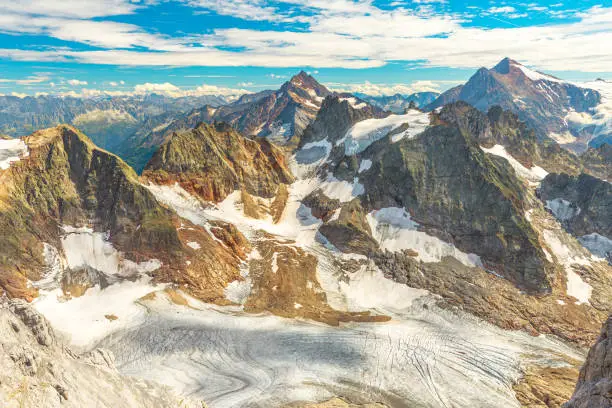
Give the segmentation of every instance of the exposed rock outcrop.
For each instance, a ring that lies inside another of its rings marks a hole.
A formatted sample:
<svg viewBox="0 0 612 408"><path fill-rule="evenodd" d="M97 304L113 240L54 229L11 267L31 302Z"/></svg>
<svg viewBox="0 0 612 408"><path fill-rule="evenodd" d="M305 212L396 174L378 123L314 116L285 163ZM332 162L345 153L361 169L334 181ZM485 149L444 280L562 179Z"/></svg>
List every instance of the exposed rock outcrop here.
<svg viewBox="0 0 612 408"><path fill-rule="evenodd" d="M119 158L97 147L84 135L75 128L63 125L53 128L39 131L23 139L29 148L29 156L11 165L9 169L0 172L0 241L4 242L0 247L0 285L10 296L27 298L35 295L35 291L26 285L26 279L38 280L45 264L43 257L43 243L48 243L57 248L61 247L59 237L62 225L77 226L92 225L96 231L108 232L110 241L130 259L139 260L153 257L170 259L181 247L174 224L175 215L160 205L149 191L141 185L134 171Z"/></svg>
<svg viewBox="0 0 612 408"><path fill-rule="evenodd" d="M608 408L612 407L612 314L605 323L602 328L600 337L590 350L586 361L580 372L576 389L570 401L563 405L563 408Z"/></svg>
<svg viewBox="0 0 612 408"><path fill-rule="evenodd" d="M201 124L193 129L174 134L155 154L146 166L143 177L157 184L173 184L177 182L185 189L208 201L216 202L221 201L234 191L244 189L248 194L266 198L271 198L275 196L281 184L288 184L294 181L285 161L284 153L265 139L249 139L242 136L227 124L218 123L213 125Z"/></svg>
<svg viewBox="0 0 612 408"><path fill-rule="evenodd" d="M534 292L549 292L553 277L552 266L547 260L535 233L525 216L529 200L524 186L504 159L487 155L481 150L471 133L454 126L439 126L431 127L415 139L404 139L392 145L382 139L363 153L374 163L359 179L365 185L366 194L362 200L368 210L386 207L404 207L429 233L454 244L464 252L478 254L483 258L486 267L502 275L521 287Z"/></svg>

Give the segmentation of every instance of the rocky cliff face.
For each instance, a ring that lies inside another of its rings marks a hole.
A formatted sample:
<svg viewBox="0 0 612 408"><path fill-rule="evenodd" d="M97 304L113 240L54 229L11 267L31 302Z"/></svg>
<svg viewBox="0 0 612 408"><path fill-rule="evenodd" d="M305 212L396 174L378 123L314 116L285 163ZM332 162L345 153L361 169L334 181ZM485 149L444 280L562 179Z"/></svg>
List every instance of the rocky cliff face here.
<svg viewBox="0 0 612 408"><path fill-rule="evenodd" d="M228 282L238 278L240 262L245 256L245 243L239 232L224 223L217 223L208 231L200 227L180 228L190 223L158 202L151 192L143 186L133 170L117 157L96 147L84 134L69 125L38 131L24 139L29 154L0 172L0 242L0 287L11 297L33 299L37 294L39 283L47 280L52 289L60 285L67 296L80 296L89 288L96 285L103 287L123 279L134 279L150 273L158 281L185 285L194 295L210 301L224 301L223 290ZM202 250L195 251L189 244L196 241ZM256 152L263 155L264 148Z"/></svg>
<svg viewBox="0 0 612 408"><path fill-rule="evenodd" d="M443 93L436 101L426 107L432 110L450 102L462 100L485 112L492 106L498 105L517 114L529 127L533 128L540 139L553 138L572 150L584 151L591 136L570 128L565 118L570 111L585 112L599 103L601 96L597 91L581 88L548 75L533 71L510 59L506 58L492 69L480 68L466 84Z"/></svg>
<svg viewBox="0 0 612 408"><path fill-rule="evenodd" d="M471 133L482 147L490 148L496 145L502 145L508 153L525 167L530 168L536 165L551 173L565 173L575 175L585 172L594 176L604 179L609 176L612 166L612 161L608 160L608 151L612 150L605 145L597 149L590 148L585 154L579 156L563 148L553 140L538 140L536 133L524 122L520 120L518 115L497 105L492 107L485 113L478 111L464 101L447 104L440 114L441 121L452 123Z"/></svg>
<svg viewBox="0 0 612 408"><path fill-rule="evenodd" d="M567 174L549 174L542 182L539 193L546 206L566 229L580 240L584 246L590 249L594 254L612 261L612 184L584 173L577 176L571 176Z"/></svg>
<svg viewBox="0 0 612 408"><path fill-rule="evenodd" d="M472 136L456 127L440 125L431 128L415 139L406 139L391 145L373 145L370 151L363 152L373 161L372 167L361 176L360 180L365 186L366 194L363 200L367 208L405 207L417 222L430 233L454 244L465 252L479 254L485 261L485 266L506 277L520 286L532 291L549 291L551 283L552 270L537 239L537 235L525 218L526 205L529 200L520 181L505 160L485 154Z"/></svg>
<svg viewBox="0 0 612 408"><path fill-rule="evenodd" d="M590 350L586 361L581 370L575 392L570 401L563 405L563 408L607 408L612 407L612 315L604 324L602 328L600 337Z"/></svg>
<svg viewBox="0 0 612 408"><path fill-rule="evenodd" d="M23 139L29 149L29 156L11 165L9 169L0 172L0 177L3 181L0 197L0 238L4 243L0 249L0 275L3 287L12 297L31 292L32 288L27 289L25 278L36 280L43 266L43 242L59 247L58 235L62 225L78 226L94 224L96 230L109 232L112 243L133 258L155 253L162 248L169 253L181 247L172 220L172 213L160 206L150 193L139 184L136 174L117 157L97 148L80 131L68 126L60 126L55 128L39 131Z"/></svg>
<svg viewBox="0 0 612 408"><path fill-rule="evenodd" d="M174 134L154 155L146 166L143 176L157 184L165 184L177 182L187 190L193 192L206 201L222 201L231 192L244 189L248 194L268 198L275 197L281 184L290 184L293 180L282 152L265 139L249 139L244 137L227 124L210 125L202 124L196 128Z"/></svg>
<svg viewBox="0 0 612 408"><path fill-rule="evenodd" d="M179 397L166 387L149 382L121 376L115 367L112 353L103 349L96 349L83 355L79 355L69 349L55 333L47 320L24 301L20 299L9 300L0 298L0 364L2 368L0 375L0 404L6 408L29 407L49 408L54 407L114 406L129 407L166 407L177 406L196 407L196 401Z"/></svg>
<svg viewBox="0 0 612 408"><path fill-rule="evenodd" d="M586 172L590 174L595 175L607 181L612 181L612 144L605 143L597 148L589 148L581 157Z"/></svg>

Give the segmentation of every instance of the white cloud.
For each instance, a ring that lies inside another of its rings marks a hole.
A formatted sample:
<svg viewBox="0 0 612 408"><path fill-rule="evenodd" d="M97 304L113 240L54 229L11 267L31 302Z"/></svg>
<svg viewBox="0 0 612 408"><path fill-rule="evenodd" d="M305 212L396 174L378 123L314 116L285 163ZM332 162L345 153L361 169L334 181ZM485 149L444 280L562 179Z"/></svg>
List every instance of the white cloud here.
<svg viewBox="0 0 612 408"><path fill-rule="evenodd" d="M76 79L70 79L72 80L68 80L67 83L72 86L80 86L89 84L86 82L88 81L84 81Z"/></svg>
<svg viewBox="0 0 612 408"><path fill-rule="evenodd" d="M43 0L10 0L0 3L0 15L8 12L32 15L41 15L59 17L88 18L127 14L134 12L138 6L134 2L127 0L63 0L59 1Z"/></svg>
<svg viewBox="0 0 612 408"><path fill-rule="evenodd" d="M416 81L410 84L376 84L366 81L363 83L355 83L349 84L333 83L325 84L331 89L338 92L361 93L372 96L387 96L397 94L409 95L418 92L440 92L440 84L432 81Z"/></svg>
<svg viewBox="0 0 612 408"><path fill-rule="evenodd" d="M368 68L381 66L390 61L418 61L425 66L443 66L473 68L493 65L506 55L541 70L577 70L585 72L607 72L612 65L612 54L605 45L612 43L612 8L596 7L579 14L574 13L575 20L564 24L489 29L463 26L461 17L436 13L427 14L401 7L388 11L376 7L372 1L332 0L282 0L301 12L301 18L290 11L269 15L274 9L264 0L192 0L189 4L200 9L229 14L246 19L280 19L284 21L301 21L308 28L298 31L239 29L218 29L207 34L194 37L171 37L147 32L138 26L110 21L83 20L87 15L104 13L80 8L72 13L65 6L49 5L45 16L34 16L21 12L15 7L5 7L6 13L0 13L0 31L15 33L34 33L106 48L102 50L77 51L73 49L24 50L16 49L0 49L0 57L23 61L65 61L86 63L135 66L211 66L318 67ZM511 6L498 6L484 12L500 14L509 19L525 16ZM109 14L133 12L134 4L115 0ZM227 51L238 47L242 52ZM34 0L27 4L39 4Z"/></svg>
<svg viewBox="0 0 612 408"><path fill-rule="evenodd" d="M40 83L48 81L50 79L48 76L44 75L33 75L35 76L30 76L26 78L20 79L3 79L5 78L0 79L0 83L14 83L20 85L27 85Z"/></svg>
<svg viewBox="0 0 612 408"><path fill-rule="evenodd" d="M511 6L504 6L502 7L492 7L487 10L491 13L498 14L504 14L517 12L515 8Z"/></svg>
<svg viewBox="0 0 612 408"><path fill-rule="evenodd" d="M148 93L158 93L167 94L176 93L180 92L180 88L170 83L166 82L167 83L147 83L136 85L134 88L134 92L143 94Z"/></svg>

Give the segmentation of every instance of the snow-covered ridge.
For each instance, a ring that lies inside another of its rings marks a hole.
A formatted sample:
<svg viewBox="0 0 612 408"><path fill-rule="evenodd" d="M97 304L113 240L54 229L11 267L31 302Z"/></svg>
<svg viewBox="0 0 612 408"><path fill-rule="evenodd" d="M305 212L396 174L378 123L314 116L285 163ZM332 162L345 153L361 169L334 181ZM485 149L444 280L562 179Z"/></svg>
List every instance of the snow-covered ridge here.
<svg viewBox="0 0 612 408"><path fill-rule="evenodd" d="M542 81L540 80L562 83L566 82L565 81L539 72L528 68L520 64L511 64L515 67L519 68L527 77L533 81Z"/></svg>
<svg viewBox="0 0 612 408"><path fill-rule="evenodd" d="M13 162L19 161L21 157L26 157L30 154L27 146L22 139L12 139L6 140L0 139L0 170L8 169Z"/></svg>
<svg viewBox="0 0 612 408"><path fill-rule="evenodd" d="M347 132L345 136L336 143L336 145L345 144L345 155L352 155L360 153L377 140L381 139L404 124L408 124L408 128L403 131L392 136L392 142L394 143L405 138L413 138L424 131L430 123L429 118L429 114L416 110L411 110L403 115L397 115L393 114L381 119L376 118L368 119L358 122Z"/></svg>

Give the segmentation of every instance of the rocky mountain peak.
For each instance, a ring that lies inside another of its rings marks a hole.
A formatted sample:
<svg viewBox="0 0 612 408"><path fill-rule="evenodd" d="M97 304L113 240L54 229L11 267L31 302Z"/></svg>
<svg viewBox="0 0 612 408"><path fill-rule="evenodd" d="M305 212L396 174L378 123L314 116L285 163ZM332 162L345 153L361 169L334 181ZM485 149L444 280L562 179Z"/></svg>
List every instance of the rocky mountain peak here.
<svg viewBox="0 0 612 408"><path fill-rule="evenodd" d="M299 90L304 91L312 98L316 99L320 97L324 97L332 93L325 86L321 84L313 77L304 71L300 71L299 73L295 75L287 82L281 87L281 92L286 92L290 90Z"/></svg>
<svg viewBox="0 0 612 408"><path fill-rule="evenodd" d="M506 74L510 73L511 69L515 67L521 66L521 64L514 60L507 57L506 57L497 64L493 69L496 72L500 74Z"/></svg>

